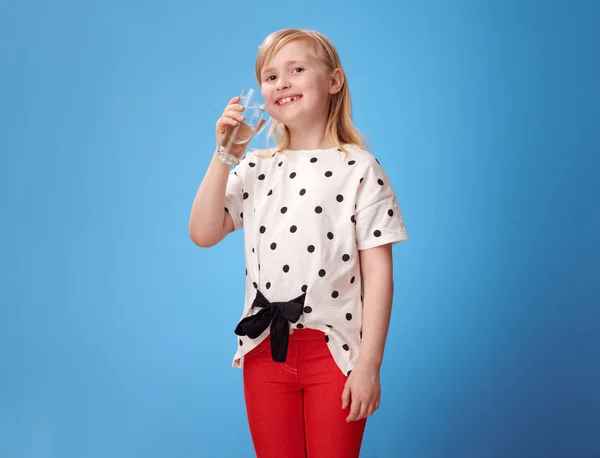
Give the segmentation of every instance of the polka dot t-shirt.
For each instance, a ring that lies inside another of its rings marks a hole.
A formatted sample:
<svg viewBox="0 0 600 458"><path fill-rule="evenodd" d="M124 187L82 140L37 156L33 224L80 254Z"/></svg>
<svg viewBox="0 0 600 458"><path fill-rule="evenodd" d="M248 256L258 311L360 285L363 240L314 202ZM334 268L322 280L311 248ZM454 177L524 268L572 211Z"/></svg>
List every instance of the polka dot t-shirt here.
<svg viewBox="0 0 600 458"><path fill-rule="evenodd" d="M288 301L306 293L302 316L291 328L309 328L322 330L334 360L344 375L351 371L358 360L361 337L363 290L358 251L390 243L395 244L409 239L397 198L390 182L380 163L370 152L355 146L345 146L348 156L336 148L313 150L287 150L264 158L251 151L231 170L226 189L225 206L234 221L234 231L244 227L244 242L246 265L245 303L241 319L258 313L260 309L250 307L259 289L269 302ZM237 350L233 359L233 368L243 368L243 356L265 339L270 331L268 327L258 338L238 337Z"/></svg>

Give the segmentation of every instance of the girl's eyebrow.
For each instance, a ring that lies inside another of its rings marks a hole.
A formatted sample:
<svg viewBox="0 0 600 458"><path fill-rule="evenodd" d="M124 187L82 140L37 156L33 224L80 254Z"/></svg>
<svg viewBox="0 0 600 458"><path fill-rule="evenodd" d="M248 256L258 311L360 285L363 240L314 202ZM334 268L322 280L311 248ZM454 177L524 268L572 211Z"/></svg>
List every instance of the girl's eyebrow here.
<svg viewBox="0 0 600 458"><path fill-rule="evenodd" d="M299 64L306 65L307 63L306 61L296 60L291 60L293 61L288 61L283 64L286 66L290 66L293 64ZM266 73L274 71L274 69L272 66L262 70L261 75Z"/></svg>

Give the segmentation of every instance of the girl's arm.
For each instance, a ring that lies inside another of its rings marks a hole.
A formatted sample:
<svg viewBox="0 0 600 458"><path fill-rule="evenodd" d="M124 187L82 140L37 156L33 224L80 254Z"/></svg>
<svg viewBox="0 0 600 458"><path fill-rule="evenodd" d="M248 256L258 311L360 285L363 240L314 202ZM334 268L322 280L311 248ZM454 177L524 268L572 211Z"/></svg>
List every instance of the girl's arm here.
<svg viewBox="0 0 600 458"><path fill-rule="evenodd" d="M232 218L225 210L225 203L230 167L222 162L213 154L212 159L195 197L192 207L189 222L189 235L194 243L202 247L209 247L215 245L234 229L234 223ZM244 108L238 104L240 97L236 96L230 100L223 113L216 123L216 145L220 144L230 126L236 126L246 118L240 113Z"/></svg>
<svg viewBox="0 0 600 458"><path fill-rule="evenodd" d="M376 247L359 251L361 269L364 285L362 339L357 365L366 366L379 370L382 363L384 351L390 320L394 286L393 279L392 244L386 244Z"/></svg>
<svg viewBox="0 0 600 458"><path fill-rule="evenodd" d="M224 206L227 182L230 170L228 165L221 162L214 154L211 162L196 194L192 207L189 222L189 236L195 244L202 247L209 247L214 245L224 238L233 228L233 222L231 216L225 211Z"/></svg>

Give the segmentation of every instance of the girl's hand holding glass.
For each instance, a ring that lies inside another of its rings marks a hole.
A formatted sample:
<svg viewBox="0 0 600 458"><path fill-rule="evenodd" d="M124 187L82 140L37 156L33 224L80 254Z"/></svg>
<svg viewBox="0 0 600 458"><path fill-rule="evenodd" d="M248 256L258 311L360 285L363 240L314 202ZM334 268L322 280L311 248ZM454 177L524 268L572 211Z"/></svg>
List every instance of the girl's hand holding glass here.
<svg viewBox="0 0 600 458"><path fill-rule="evenodd" d="M243 157L246 150L252 138L256 133L260 133L265 123L264 116L264 107L259 93L253 89L243 90L241 95L231 99L216 124L217 155L222 162L231 165L237 165Z"/></svg>
<svg viewBox="0 0 600 458"><path fill-rule="evenodd" d="M216 134L217 146L220 145L229 126L237 127L245 118L241 113L245 108L241 105L237 103L241 100L240 96L236 96L230 100L221 117L217 120L216 127Z"/></svg>

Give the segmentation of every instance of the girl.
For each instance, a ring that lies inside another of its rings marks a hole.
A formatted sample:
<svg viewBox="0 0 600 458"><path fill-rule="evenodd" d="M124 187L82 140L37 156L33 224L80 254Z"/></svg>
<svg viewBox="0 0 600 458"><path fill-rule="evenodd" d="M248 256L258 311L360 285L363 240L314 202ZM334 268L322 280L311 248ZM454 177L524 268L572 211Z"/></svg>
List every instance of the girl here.
<svg viewBox="0 0 600 458"><path fill-rule="evenodd" d="M231 232L243 227L246 265L246 292L242 317L235 330L239 340L232 367L243 368L243 384L250 430L257 458L351 458L359 455L366 419L379 407L380 391L379 373L388 329L393 293L391 245L409 239L392 185L377 159L366 148L351 119L351 104L349 90L337 51L328 39L316 31L287 29L270 34L259 49L255 70L265 102L265 109L274 121L270 131L278 146L272 150L250 152L231 170L214 155L194 201L189 226L191 239L200 247L212 247ZM237 96L230 101L216 125L217 145L229 126L234 126L245 119Z"/></svg>

